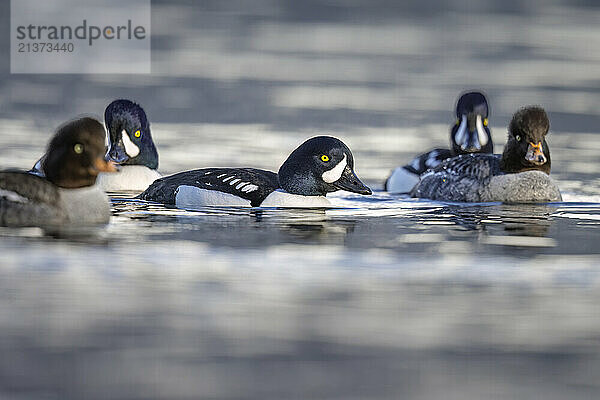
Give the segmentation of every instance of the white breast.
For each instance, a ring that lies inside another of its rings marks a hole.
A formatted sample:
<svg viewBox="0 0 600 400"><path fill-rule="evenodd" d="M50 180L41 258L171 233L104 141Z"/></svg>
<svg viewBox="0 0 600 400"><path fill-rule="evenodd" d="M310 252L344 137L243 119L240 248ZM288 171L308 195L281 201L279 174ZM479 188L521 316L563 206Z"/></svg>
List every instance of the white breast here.
<svg viewBox="0 0 600 400"><path fill-rule="evenodd" d="M108 223L110 216L110 205L108 197L105 193L97 184L93 186L75 189L59 189L61 209L66 213L67 223L76 225L81 224L87 224Z"/></svg>
<svg viewBox="0 0 600 400"><path fill-rule="evenodd" d="M161 176L157 171L141 165L125 165L127 166L122 166L120 171L115 173L102 173L98 175L97 183L105 192L132 191L143 191Z"/></svg>
<svg viewBox="0 0 600 400"><path fill-rule="evenodd" d="M277 190L267 196L260 206L263 207L272 207L295 208L314 208L331 207L331 204L327 198L323 196L306 196L294 194L291 194L281 190Z"/></svg>
<svg viewBox="0 0 600 400"><path fill-rule="evenodd" d="M402 167L398 167L393 171L391 175L388 179L386 187L388 192L393 193L409 193L412 189L419 181L419 176L408 171Z"/></svg>
<svg viewBox="0 0 600 400"><path fill-rule="evenodd" d="M215 190L208 190L199 188L194 186L182 185L177 188L175 202L176 207L184 209L196 209L208 206L226 206L249 207L251 205L250 201L231 194L222 192Z"/></svg>

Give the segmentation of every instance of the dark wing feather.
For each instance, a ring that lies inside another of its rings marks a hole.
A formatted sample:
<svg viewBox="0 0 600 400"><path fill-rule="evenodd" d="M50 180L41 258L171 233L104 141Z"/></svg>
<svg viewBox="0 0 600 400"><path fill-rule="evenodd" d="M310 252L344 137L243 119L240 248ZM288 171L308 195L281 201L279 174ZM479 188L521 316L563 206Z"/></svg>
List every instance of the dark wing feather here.
<svg viewBox="0 0 600 400"><path fill-rule="evenodd" d="M492 176L500 174L500 156L492 154L470 154L459 156L446 160L420 177L420 181L411 192L411 196L439 200L466 202L476 202L481 201L481 190L489 181Z"/></svg>
<svg viewBox="0 0 600 400"><path fill-rule="evenodd" d="M59 193L57 187L45 179L22 171L4 171L0 173L0 224L7 226L33 226L45 223L54 223L60 220Z"/></svg>
<svg viewBox="0 0 600 400"><path fill-rule="evenodd" d="M434 149L416 157L409 163L404 166L405 169L415 174L420 175L430 169L434 168L440 164L440 163L449 158L453 156L449 149Z"/></svg>
<svg viewBox="0 0 600 400"><path fill-rule="evenodd" d="M250 201L253 207L258 207L270 193L279 188L278 176L274 172L250 168L208 168L188 171L158 179L137 197L144 200L159 202L165 204L175 204L176 193L178 186L194 186L202 189L218 191L235 195ZM246 185L242 185L245 181ZM253 187L247 185L255 185Z"/></svg>
<svg viewBox="0 0 600 400"><path fill-rule="evenodd" d="M0 174L0 189L15 193L34 202L40 202L50 204L57 204L59 199L58 188L44 178L22 171L2 171Z"/></svg>

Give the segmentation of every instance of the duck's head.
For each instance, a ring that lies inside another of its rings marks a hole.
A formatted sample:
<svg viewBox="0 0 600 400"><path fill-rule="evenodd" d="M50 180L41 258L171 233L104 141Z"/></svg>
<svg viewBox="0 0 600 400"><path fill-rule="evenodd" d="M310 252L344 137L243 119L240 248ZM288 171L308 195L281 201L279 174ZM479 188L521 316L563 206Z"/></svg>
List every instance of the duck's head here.
<svg viewBox="0 0 600 400"><path fill-rule="evenodd" d="M291 153L279 170L278 174L281 187L289 193L304 195L325 195L330 192L341 190L368 195L373 192L359 180L353 169L354 165L353 156L349 148L340 140L330 136L318 136L307 140Z"/></svg>
<svg viewBox="0 0 600 400"><path fill-rule="evenodd" d="M490 131L488 127L488 117L489 107L485 96L479 92L469 92L462 95L459 99L456 106L456 121L451 130L451 148L454 155L470 153L493 153L493 144Z"/></svg>
<svg viewBox="0 0 600 400"><path fill-rule="evenodd" d="M543 108L536 106L528 106L517 111L512 118L508 131L508 139L502 157L502 169L506 172L519 172L529 170L539 170L549 174L551 167L550 151L545 139L549 129L550 123L547 115Z"/></svg>
<svg viewBox="0 0 600 400"><path fill-rule="evenodd" d="M78 188L94 185L98 174L102 172L113 172L117 170L114 163L104 159L105 149L104 143L105 137L104 128L100 122L93 118L85 117L66 123L59 128L49 144L42 167L46 178L57 186L65 188Z"/></svg>
<svg viewBox="0 0 600 400"><path fill-rule="evenodd" d="M108 133L109 142L107 156L114 162L124 165L142 165L152 169L158 168L158 154L152 139L150 130L150 126L143 108L139 105L129 100L120 99L114 101L108 105L105 111L105 123Z"/></svg>

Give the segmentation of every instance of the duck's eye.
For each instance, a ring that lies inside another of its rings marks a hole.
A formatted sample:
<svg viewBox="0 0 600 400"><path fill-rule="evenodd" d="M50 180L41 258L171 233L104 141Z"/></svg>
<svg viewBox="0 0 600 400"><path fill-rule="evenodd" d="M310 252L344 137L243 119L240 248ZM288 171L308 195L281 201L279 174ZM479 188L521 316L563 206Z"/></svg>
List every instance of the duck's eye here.
<svg viewBox="0 0 600 400"><path fill-rule="evenodd" d="M483 121L483 125L486 126L488 125L488 120L486 117Z"/></svg>
<svg viewBox="0 0 600 400"><path fill-rule="evenodd" d="M517 135L516 134L515 139L520 142L521 140L521 136L519 135Z"/></svg>
<svg viewBox="0 0 600 400"><path fill-rule="evenodd" d="M140 138L141 136L141 132L142 131L139 130L135 131L134 135L136 138Z"/></svg>
<svg viewBox="0 0 600 400"><path fill-rule="evenodd" d="M83 145L78 143L74 145L73 149L76 154L82 154L84 149Z"/></svg>
<svg viewBox="0 0 600 400"><path fill-rule="evenodd" d="M324 162L328 162L330 160L329 156L325 155L323 155L322 154L321 159Z"/></svg>

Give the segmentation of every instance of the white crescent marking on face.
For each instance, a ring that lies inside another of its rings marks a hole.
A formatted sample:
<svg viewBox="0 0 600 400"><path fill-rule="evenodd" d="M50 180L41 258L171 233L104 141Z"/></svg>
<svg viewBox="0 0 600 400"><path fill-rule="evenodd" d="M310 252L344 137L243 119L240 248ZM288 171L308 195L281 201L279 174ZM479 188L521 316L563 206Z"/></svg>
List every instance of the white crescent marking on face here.
<svg viewBox="0 0 600 400"><path fill-rule="evenodd" d="M466 145L466 141L467 139L466 134L467 124L467 120L466 115L462 114L462 120L458 130L455 136L454 140L457 145L460 146Z"/></svg>
<svg viewBox="0 0 600 400"><path fill-rule="evenodd" d="M340 179L347 165L346 155L345 153L343 158L336 166L329 170L324 172L322 175L322 179L327 183L331 183L335 182Z"/></svg>
<svg viewBox="0 0 600 400"><path fill-rule="evenodd" d="M477 129L479 142L482 147L486 145L488 142L488 137L487 133L484 128L483 125L482 119L480 115L477 115L476 125Z"/></svg>
<svg viewBox="0 0 600 400"><path fill-rule="evenodd" d="M129 136L125 130L122 130L121 135L122 133L122 139L127 155L132 158L137 156L140 152L140 151L139 147L134 144L129 137Z"/></svg>

